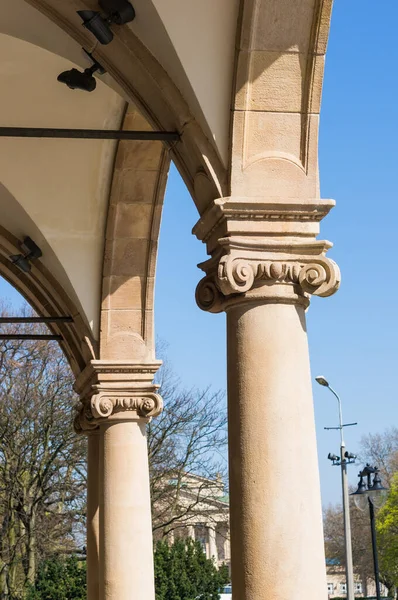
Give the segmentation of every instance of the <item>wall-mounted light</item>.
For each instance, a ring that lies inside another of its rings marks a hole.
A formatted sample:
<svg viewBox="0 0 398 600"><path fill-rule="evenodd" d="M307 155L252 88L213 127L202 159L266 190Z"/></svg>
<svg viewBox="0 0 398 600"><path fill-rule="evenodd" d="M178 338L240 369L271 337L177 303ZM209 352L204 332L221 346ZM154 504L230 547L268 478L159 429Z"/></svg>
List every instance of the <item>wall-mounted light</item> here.
<svg viewBox="0 0 398 600"><path fill-rule="evenodd" d="M104 17L99 11L85 10L77 11L83 22L83 26L91 32L101 44L106 45L110 43L113 39L113 33L109 25L113 23L122 25L132 21L135 17L135 10L128 0L99 0L99 4L105 13Z"/></svg>
<svg viewBox="0 0 398 600"><path fill-rule="evenodd" d="M96 79L92 76L96 72L102 75L105 73L105 69L96 61L92 57L87 51L86 53L93 61L93 65L82 72L75 68L62 72L57 78L58 81L65 84L71 89L78 89L84 91L91 92L96 89Z"/></svg>
<svg viewBox="0 0 398 600"><path fill-rule="evenodd" d="M30 261L40 258L43 255L41 250L30 237L25 237L21 245L21 249L23 252L23 254L12 255L9 257L12 263L13 263L24 272L26 273L30 272L31 268Z"/></svg>

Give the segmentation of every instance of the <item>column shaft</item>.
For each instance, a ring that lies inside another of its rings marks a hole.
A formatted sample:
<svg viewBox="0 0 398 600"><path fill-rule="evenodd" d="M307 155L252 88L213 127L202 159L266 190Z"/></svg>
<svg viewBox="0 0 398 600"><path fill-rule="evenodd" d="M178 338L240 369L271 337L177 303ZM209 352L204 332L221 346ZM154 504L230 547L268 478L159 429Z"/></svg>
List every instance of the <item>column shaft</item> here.
<svg viewBox="0 0 398 600"><path fill-rule="evenodd" d="M218 565L218 555L216 539L216 531L214 527L210 526L208 528L209 550L209 558L210 558L215 560L215 564Z"/></svg>
<svg viewBox="0 0 398 600"><path fill-rule="evenodd" d="M88 434L87 473L87 554L87 596L88 600L99 600L99 432L93 432Z"/></svg>
<svg viewBox="0 0 398 600"><path fill-rule="evenodd" d="M292 304L253 303L228 308L227 313L229 436L232 575L234 600L289 600L298 596L310 600L327 599L319 481L309 362L304 308Z"/></svg>
<svg viewBox="0 0 398 600"><path fill-rule="evenodd" d="M100 498L101 530L100 546L101 584L100 600L155 600L154 584L153 551L151 524L151 511L146 433L145 430L146 420L137 418L136 420L114 421L110 420L100 425L101 437L101 473L102 481Z"/></svg>

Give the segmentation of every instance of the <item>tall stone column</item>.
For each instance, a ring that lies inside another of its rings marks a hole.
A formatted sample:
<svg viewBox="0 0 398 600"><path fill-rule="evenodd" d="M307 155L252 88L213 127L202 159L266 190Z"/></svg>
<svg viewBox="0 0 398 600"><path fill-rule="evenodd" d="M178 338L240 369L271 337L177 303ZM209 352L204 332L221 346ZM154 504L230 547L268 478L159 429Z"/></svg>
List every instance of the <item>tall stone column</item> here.
<svg viewBox="0 0 398 600"><path fill-rule="evenodd" d="M134 598L155 600L154 586L153 553L148 458L146 434L146 425L151 417L159 414L162 409L162 402L152 381L160 363L141 364L118 361L93 360L87 369L85 390L78 418L81 423L87 422L99 429L97 436L99 456L99 593L98 600L130 600ZM91 396L86 389L91 388Z"/></svg>
<svg viewBox="0 0 398 600"><path fill-rule="evenodd" d="M215 560L215 563L217 566L218 562L218 555L216 539L216 530L214 525L209 525L208 528L209 551L209 558Z"/></svg>
<svg viewBox="0 0 398 600"><path fill-rule="evenodd" d="M333 205L333 201L273 201L230 198L219 200L203 216L194 231L205 242L212 258L200 266L207 274L196 289L199 307L214 312L227 311L228 400L232 587L235 600L289 600L298 594L307 600L319 600L327 596L317 457L305 315L310 295L329 296L339 287L339 272L337 266L324 256L331 243L315 240L320 221Z"/></svg>
<svg viewBox="0 0 398 600"><path fill-rule="evenodd" d="M99 452L100 445L99 428L89 408L89 403L91 396L91 389L90 380L87 376L89 372L86 370L75 383L75 389L81 398L81 404L77 408L78 412L76 416L74 424L76 432L87 436L87 495L86 518L86 556L87 578L87 600L99 600L99 585L100 577L99 554Z"/></svg>

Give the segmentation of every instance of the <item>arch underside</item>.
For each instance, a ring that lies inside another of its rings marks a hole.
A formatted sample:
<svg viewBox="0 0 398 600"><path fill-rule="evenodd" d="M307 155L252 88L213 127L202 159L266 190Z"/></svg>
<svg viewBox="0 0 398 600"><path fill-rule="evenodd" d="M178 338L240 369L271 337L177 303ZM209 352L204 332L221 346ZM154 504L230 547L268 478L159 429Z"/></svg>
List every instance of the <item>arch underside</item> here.
<svg viewBox="0 0 398 600"><path fill-rule="evenodd" d="M102 47L82 26L76 10L98 8L96 0L1 0L0 55L7 58L0 69L2 126L15 126L179 131L181 137L178 143L56 140L23 140L0 138L0 204L1 210L0 271L43 316L73 315L75 324L53 329L64 336L63 346L76 374L90 358L134 357L142 361L153 359L153 296L157 247L163 199L170 159L175 161L201 216L219 197L319 198L317 143L323 67L331 9L331 0L258 0L205 2L201 5L174 0L166 6L158 0L133 2L138 17L130 26L114 27L114 42ZM92 94L70 90L55 81L58 74L72 66L87 67L88 61L81 48L88 49L107 71ZM19 251L19 244L27 234L43 249L43 256L26 275L10 263L9 256Z"/></svg>

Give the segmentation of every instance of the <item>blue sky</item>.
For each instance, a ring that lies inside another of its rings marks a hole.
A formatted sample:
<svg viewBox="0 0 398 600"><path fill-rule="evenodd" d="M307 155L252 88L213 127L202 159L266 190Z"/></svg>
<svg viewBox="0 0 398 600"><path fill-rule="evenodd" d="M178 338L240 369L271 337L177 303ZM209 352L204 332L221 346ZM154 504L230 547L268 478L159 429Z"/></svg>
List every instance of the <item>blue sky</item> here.
<svg viewBox="0 0 398 600"><path fill-rule="evenodd" d="M356 452L361 435L382 430L398 423L398 408L394 373L398 367L397 332L397 307L398 287L396 249L398 210L397 176L398 114L396 109L398 89L398 47L397 43L398 3L394 0L386 0L381 4L355 0L336 0L327 60L323 99L320 142L320 162L322 198L336 198L337 206L321 225L321 237L336 244L329 254L341 267L343 280L340 291L329 299L313 299L308 315L308 327L313 376L323 373L342 396L345 422L358 421L358 427L346 429L346 442L348 450ZM226 388L225 337L225 316L204 313L195 306L194 291L202 273L195 266L206 258L205 249L190 233L197 218L195 207L174 167L170 172L161 233L156 294L156 334L169 343L169 356L182 381L191 387L212 385L215 389ZM314 398L323 503L338 502L341 494L339 470L331 467L326 457L330 450L338 454L339 433L324 431L323 427L337 424L337 406L334 397L325 389L314 384ZM18 296L6 283L0 282L0 294L19 304ZM354 465L349 472L350 483L355 484L358 468Z"/></svg>
<svg viewBox="0 0 398 600"><path fill-rule="evenodd" d="M342 287L335 296L325 299L313 299L308 315L308 329L313 376L323 373L342 396L345 422L358 421L358 426L345 430L347 448L355 453L362 435L383 430L398 423L398 406L394 374L398 366L397 336L398 332L398 283L395 247L398 233L397 152L398 141L397 82L398 48L397 44L398 2L386 0L381 5L359 0L336 0L328 52L323 97L320 142L320 165L322 198L335 198L337 206L321 224L321 237L332 241L335 246L329 253L342 269ZM169 353L176 369L186 383L226 389L225 316L202 313L195 305L194 289L202 273L194 266L205 259L205 248L189 233L197 219L196 210L176 171L171 170L162 225L156 296L157 334L170 342ZM338 422L337 403L329 391L314 384L314 398L323 503L339 502L341 494L340 473L326 458L329 451L339 452L339 434L322 429ZM349 472L350 483L356 484L358 468L352 465Z"/></svg>

